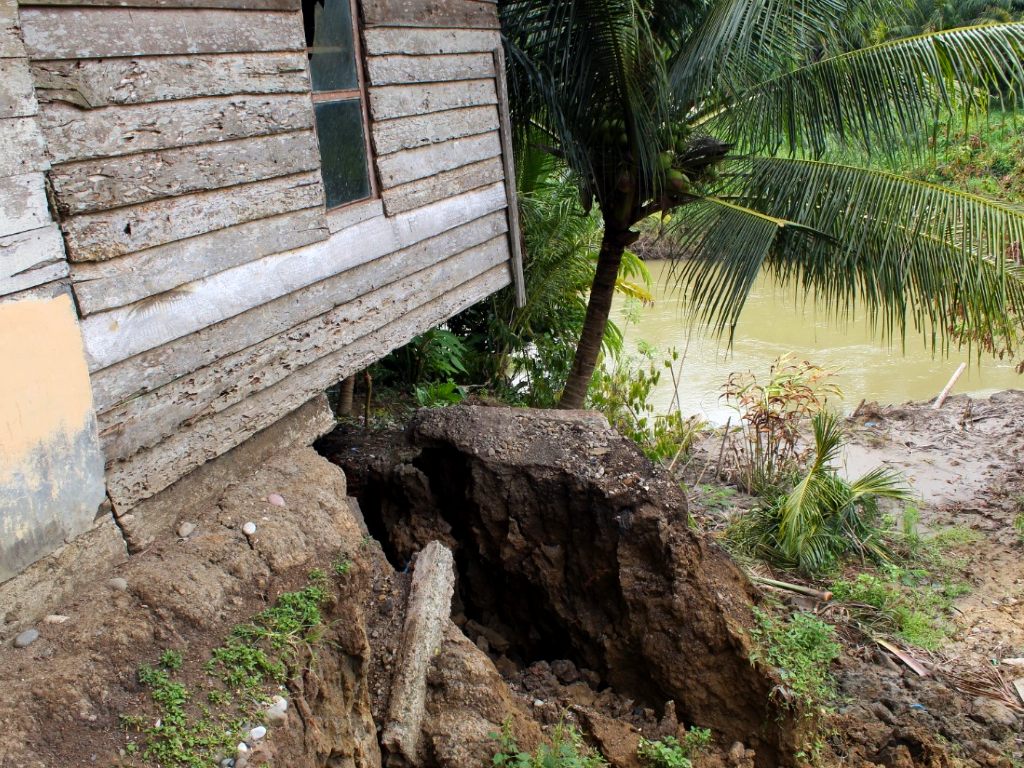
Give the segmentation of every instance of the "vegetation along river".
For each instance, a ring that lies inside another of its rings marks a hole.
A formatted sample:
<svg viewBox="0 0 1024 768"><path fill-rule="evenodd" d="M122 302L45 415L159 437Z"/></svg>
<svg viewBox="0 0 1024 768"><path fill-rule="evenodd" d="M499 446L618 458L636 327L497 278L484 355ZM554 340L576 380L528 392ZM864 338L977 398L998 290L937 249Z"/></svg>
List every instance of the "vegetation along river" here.
<svg viewBox="0 0 1024 768"><path fill-rule="evenodd" d="M891 345L874 333L860 310L849 320L839 320L814 305L812 300L795 299L793 289L784 289L761 276L743 310L732 348L687 319L675 281L670 277L670 262L649 262L653 280L654 303L632 314L635 322L625 323L625 301L618 295L611 317L625 330L625 351L635 355L638 340L654 345L662 354L674 346L682 353L690 339L679 387L680 406L684 415L699 414L715 423L723 423L734 412L720 400L721 388L731 372L751 370L765 378L773 361L780 355L792 351L797 357L837 371L836 380L844 395L843 407L849 412L863 399L888 404L932 398L940 392L961 361L969 364L952 392L957 393L984 394L1011 388L1024 389L1024 376L1016 374L1013 363L983 356L979 364L975 354L966 350L952 350L948 357L932 353L921 336L908 332L905 351L898 339ZM652 399L659 413L667 410L673 398L673 381L666 370Z"/></svg>

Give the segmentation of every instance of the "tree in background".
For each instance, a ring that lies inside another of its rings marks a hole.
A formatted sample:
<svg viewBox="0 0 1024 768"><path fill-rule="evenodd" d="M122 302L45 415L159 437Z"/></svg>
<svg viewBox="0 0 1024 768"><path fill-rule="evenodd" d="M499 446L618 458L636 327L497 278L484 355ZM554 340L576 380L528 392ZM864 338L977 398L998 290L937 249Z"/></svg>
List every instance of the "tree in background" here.
<svg viewBox="0 0 1024 768"><path fill-rule="evenodd" d="M983 111L994 94L1013 101L1024 86L1024 24L1007 23L943 31L868 45L880 22L896 19L898 2L838 0L500 0L513 114L519 145L543 149L566 163L583 209L598 208L604 221L601 243L582 330L560 406L580 408L596 365L624 252L637 237L636 224L654 214L672 211L672 243L683 260L678 270L697 314L720 332L731 332L755 278L765 269L782 282L795 281L838 314L863 301L870 307L882 331L893 336L914 327L938 345L964 338L1014 344L1020 335L1024 280L1019 254L1024 237L1024 215L1009 206L904 177L879 167L910 152L924 152L937 119Z"/></svg>

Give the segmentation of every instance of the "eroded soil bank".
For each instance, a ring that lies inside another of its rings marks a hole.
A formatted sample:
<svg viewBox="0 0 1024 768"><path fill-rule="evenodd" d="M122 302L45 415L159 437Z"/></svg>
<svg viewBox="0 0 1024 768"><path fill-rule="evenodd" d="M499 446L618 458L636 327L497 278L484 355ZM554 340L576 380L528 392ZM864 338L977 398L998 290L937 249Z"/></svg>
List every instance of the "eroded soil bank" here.
<svg viewBox="0 0 1024 768"><path fill-rule="evenodd" d="M264 692L284 696L290 706L238 765L374 768L389 764L466 768L489 765L496 748L492 735L506 725L524 750L537 745L545 728L564 719L578 726L616 767L635 768L638 739L682 734L687 725L711 726L717 743L696 766L790 766L807 739L806 720L783 704L776 672L749 662L751 615L760 595L712 538L691 528L687 501L677 481L653 466L595 415L461 407L419 413L405 432L337 431L317 447L350 476L310 448L282 452L228 489L214 505L180 511L180 536L160 539L100 581L81 585L76 597L49 618L6 624L0 654L0 766L147 765L142 731L153 726L158 710L137 671L171 649L184 661L170 676L195 694L186 706L197 717L217 703L200 699L212 653L233 630L305 583L314 568L328 575L322 626L311 641L296 645L283 685ZM922 680L867 645L848 647L837 671L847 700L817 756L823 765L874 766L1012 765L1006 747L1019 733L1020 720L999 724L970 696L937 675ZM391 754L380 746L380 733L388 723L393 674L400 660L417 552L438 540L454 553L456 587L450 612L426 673L424 710L415 755ZM991 645L974 645L978 658L1018 642L1017 635L1004 634ZM11 639L30 624L40 636L19 649ZM889 432L879 444L894 439L896 416L873 415ZM992 413L1021 412L1016 401L994 403ZM1012 495L1005 473L990 478ZM1005 422L1020 437L1019 422Z"/></svg>

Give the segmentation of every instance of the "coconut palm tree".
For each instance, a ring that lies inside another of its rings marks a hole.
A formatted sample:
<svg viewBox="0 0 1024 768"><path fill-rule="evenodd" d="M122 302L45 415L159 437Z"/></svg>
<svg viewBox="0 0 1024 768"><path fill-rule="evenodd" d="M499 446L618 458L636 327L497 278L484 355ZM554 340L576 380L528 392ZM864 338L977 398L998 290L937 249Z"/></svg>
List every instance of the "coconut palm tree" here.
<svg viewBox="0 0 1024 768"><path fill-rule="evenodd" d="M581 408L598 356L623 252L638 237L637 224L653 214L671 212L672 241L681 256L677 272L697 313L720 332L730 333L756 276L765 269L783 281L795 281L839 314L865 302L883 331L897 336L914 327L938 345L968 337L995 346L1018 339L1024 301L1024 275L1018 259L1024 236L1024 214L1008 206L904 177L891 170L909 153L925 151L937 120L982 112L992 98L1013 100L1024 88L1024 24L1005 23L936 32L864 46L881 19L894 20L900 0L500 0L514 126L520 141L544 148L567 163L585 206L598 205L605 225L581 337L560 406Z"/></svg>

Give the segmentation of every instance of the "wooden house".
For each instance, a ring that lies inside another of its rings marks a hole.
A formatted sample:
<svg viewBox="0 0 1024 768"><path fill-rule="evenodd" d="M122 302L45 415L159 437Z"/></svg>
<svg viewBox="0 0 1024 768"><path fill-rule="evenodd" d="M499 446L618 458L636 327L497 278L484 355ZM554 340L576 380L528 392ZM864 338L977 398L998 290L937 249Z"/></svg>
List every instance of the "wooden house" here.
<svg viewBox="0 0 1024 768"><path fill-rule="evenodd" d="M512 281L522 290L497 8L493 1L472 0L0 0L0 516L0 582L59 548L72 568L68 547L97 551L143 545L172 523L183 498L220 478L220 456L259 457L261 438L308 441L331 426L319 406L326 388Z"/></svg>

